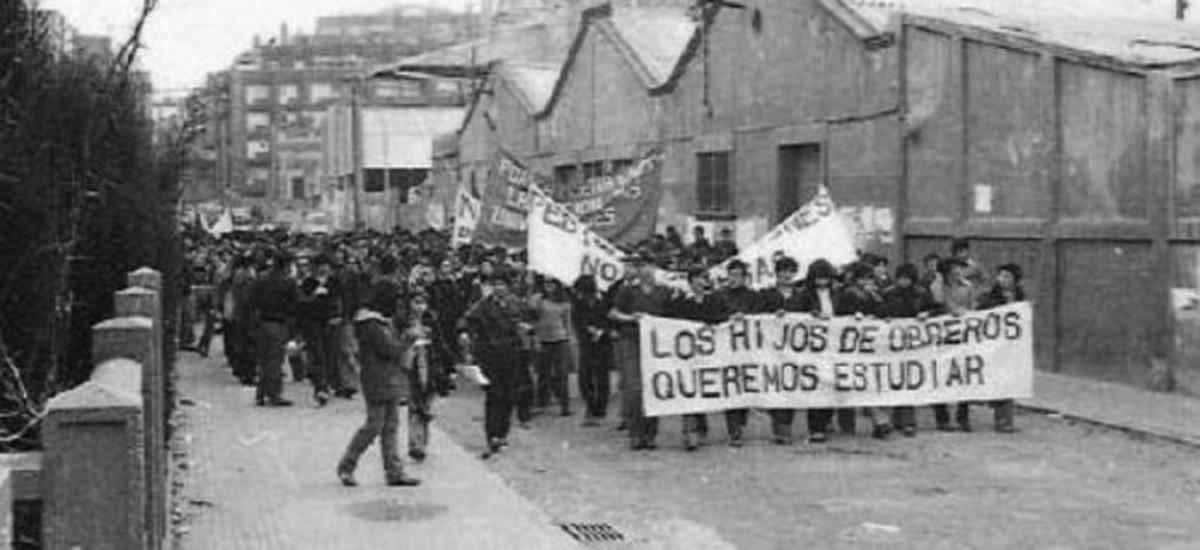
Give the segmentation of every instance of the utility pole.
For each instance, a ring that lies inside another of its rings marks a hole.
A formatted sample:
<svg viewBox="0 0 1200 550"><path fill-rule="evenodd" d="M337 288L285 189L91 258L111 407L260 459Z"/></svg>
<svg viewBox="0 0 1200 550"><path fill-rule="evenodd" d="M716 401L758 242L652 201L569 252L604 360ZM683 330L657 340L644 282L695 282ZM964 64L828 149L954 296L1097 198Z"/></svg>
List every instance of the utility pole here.
<svg viewBox="0 0 1200 550"><path fill-rule="evenodd" d="M361 110L362 76L351 79L351 140L353 171L353 193L352 197L354 230L361 230L364 226L361 209L361 195L364 184L363 164L364 160Z"/></svg>

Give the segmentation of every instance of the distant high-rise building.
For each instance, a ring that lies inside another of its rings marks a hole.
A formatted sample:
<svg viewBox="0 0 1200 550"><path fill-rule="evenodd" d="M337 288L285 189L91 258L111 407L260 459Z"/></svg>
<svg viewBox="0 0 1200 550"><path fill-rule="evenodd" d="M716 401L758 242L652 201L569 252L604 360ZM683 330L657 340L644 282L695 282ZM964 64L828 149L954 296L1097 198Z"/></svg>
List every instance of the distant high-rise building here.
<svg viewBox="0 0 1200 550"><path fill-rule="evenodd" d="M434 8L403 6L372 14L319 17L312 34L289 33L285 25L277 37L264 41L256 37L254 46L237 57L228 72L227 142L220 147L229 187L235 194L284 206L314 203L320 191L321 127L328 106L350 96L357 78L368 72L369 68L465 40L478 31L476 16ZM446 92L431 83L427 91L418 85L415 97ZM395 101L414 101L407 89L398 92Z"/></svg>

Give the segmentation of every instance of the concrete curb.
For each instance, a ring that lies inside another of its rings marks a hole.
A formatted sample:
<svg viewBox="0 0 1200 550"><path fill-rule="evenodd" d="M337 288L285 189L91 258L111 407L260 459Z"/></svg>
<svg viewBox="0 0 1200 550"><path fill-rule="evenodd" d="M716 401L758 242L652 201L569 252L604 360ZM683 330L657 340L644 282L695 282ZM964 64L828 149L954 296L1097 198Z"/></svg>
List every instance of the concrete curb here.
<svg viewBox="0 0 1200 550"><path fill-rule="evenodd" d="M1098 416L1074 413L1053 406L1048 404L1030 403L1018 401L1016 405L1018 409L1045 415L1056 415L1065 419L1100 426L1133 435L1149 438L1200 449L1200 438L1174 432L1156 427L1146 426L1137 426L1130 422L1096 417Z"/></svg>

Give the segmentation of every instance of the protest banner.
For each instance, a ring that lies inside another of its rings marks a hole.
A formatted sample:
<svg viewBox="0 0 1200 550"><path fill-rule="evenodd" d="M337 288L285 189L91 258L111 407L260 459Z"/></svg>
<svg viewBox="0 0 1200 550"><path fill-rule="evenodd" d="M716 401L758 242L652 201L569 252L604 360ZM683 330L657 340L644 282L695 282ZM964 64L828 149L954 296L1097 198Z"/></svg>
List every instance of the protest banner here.
<svg viewBox="0 0 1200 550"><path fill-rule="evenodd" d="M562 205L549 201L539 201L530 213L528 225L528 255L529 267L534 271L557 279L567 285L571 285L579 276L587 274L595 276L599 288L606 289L623 277L622 252L609 242L592 231Z"/></svg>
<svg viewBox="0 0 1200 550"><path fill-rule="evenodd" d="M455 220L451 240L451 246L456 247L471 243L478 223L482 207L479 200L472 196L465 189L460 189L457 194L455 208Z"/></svg>
<svg viewBox="0 0 1200 550"><path fill-rule="evenodd" d="M553 277L569 287L580 275L594 275L600 289L604 291L623 277L625 266L622 262L623 253L609 241L591 230L562 205L548 199L535 201L528 220L528 264L530 269L543 275ZM661 285L676 288L686 288L686 274L656 268L655 279Z"/></svg>
<svg viewBox="0 0 1200 550"><path fill-rule="evenodd" d="M656 228L658 209L661 196L661 171L663 160L662 148L654 148L634 160L614 165L622 166L569 181L558 182L544 187L555 201L562 205L596 233L611 242L623 245L631 245L653 235ZM601 163L591 165L601 167Z"/></svg>
<svg viewBox="0 0 1200 550"><path fill-rule="evenodd" d="M660 176L662 160L661 150L655 149L628 166L607 174L586 179L577 184L556 185L550 178L535 172L510 153L498 151L482 194L483 207L475 238L483 243L513 248L524 246L528 229L527 219L534 197L547 196L561 205L600 236L608 240L629 244L637 242L653 234L657 220L658 205L661 194Z"/></svg>
<svg viewBox="0 0 1200 550"><path fill-rule="evenodd" d="M853 262L858 258L854 241L826 187L821 186L814 198L805 204L752 245L739 253L737 258L749 265L750 287L755 288L765 288L775 285L774 262L779 255L791 257L799 264L799 277L803 277L808 265L818 259L825 259L837 267ZM727 262L712 269L714 277L720 279L724 278Z"/></svg>
<svg viewBox="0 0 1200 550"><path fill-rule="evenodd" d="M1033 362L1033 311L1028 302L995 309L921 320L857 320L848 317L825 320L802 314L748 316L717 325L646 316L640 322L640 353L645 409L648 416L711 412L742 408L782 408L791 409L923 405L950 402L1023 398L1032 396Z"/></svg>

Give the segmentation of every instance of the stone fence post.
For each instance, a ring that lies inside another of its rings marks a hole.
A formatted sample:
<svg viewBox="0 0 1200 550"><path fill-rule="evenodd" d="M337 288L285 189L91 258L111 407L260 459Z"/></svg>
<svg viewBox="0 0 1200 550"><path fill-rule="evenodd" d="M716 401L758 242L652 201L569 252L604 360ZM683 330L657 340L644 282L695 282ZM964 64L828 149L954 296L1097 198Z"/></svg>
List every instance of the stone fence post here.
<svg viewBox="0 0 1200 550"><path fill-rule="evenodd" d="M42 470L43 496L43 545L47 549L140 550L147 548L148 535L145 511L145 440L141 386L142 365L129 359L122 358L102 362L88 382L49 400L43 431L44 455ZM149 326L134 319L122 325L95 329L102 340L151 341Z"/></svg>
<svg viewBox="0 0 1200 550"><path fill-rule="evenodd" d="M161 311L160 296L156 291L142 287L134 287L116 293L114 297L116 314L122 318L150 319L152 336L148 360L142 362L142 386L140 390L144 407L147 477L146 481L148 526L152 535L151 542L153 548L157 548L159 541L165 540L169 524L169 500L168 457L166 427L166 368L163 357Z"/></svg>

